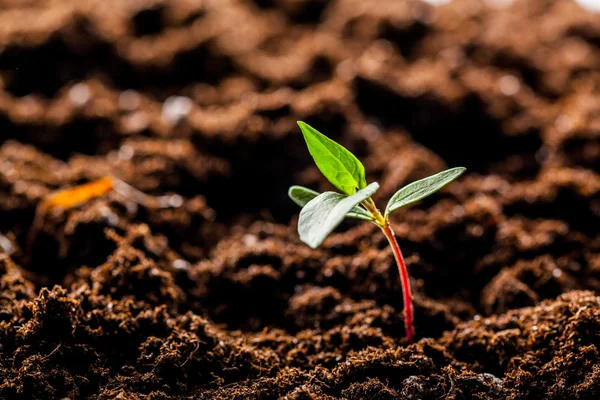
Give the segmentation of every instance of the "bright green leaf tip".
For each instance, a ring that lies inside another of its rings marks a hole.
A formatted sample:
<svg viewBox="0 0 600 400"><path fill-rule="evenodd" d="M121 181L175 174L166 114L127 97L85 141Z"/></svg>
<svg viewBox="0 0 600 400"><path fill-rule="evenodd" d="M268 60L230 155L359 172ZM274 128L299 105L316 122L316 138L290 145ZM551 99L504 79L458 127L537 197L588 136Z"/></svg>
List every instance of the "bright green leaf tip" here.
<svg viewBox="0 0 600 400"><path fill-rule="evenodd" d="M361 162L347 149L324 135L309 125L301 121L297 121L298 125L302 132L309 151L315 163L324 176L338 189L347 195L351 195L366 187L365 169Z"/></svg>

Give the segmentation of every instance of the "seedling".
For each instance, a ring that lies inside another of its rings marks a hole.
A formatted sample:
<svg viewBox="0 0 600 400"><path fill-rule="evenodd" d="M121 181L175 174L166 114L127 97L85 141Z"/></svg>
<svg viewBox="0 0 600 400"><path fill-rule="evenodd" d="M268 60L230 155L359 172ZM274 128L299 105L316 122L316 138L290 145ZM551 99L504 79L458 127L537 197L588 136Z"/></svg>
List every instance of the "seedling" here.
<svg viewBox="0 0 600 400"><path fill-rule="evenodd" d="M299 121L299 125L311 155L320 171L341 193L328 191L320 194L310 189L300 186L291 186L287 195L302 208L299 218L298 229L301 241L316 249L334 229L347 217L369 221L381 228L392 249L399 272L403 295L404 307L404 321L407 340L412 344L414 336L412 300L408 272L403 256L393 231L389 223L389 215L396 210L425 198L459 177L466 169L462 167L453 168L414 182L398 190L389 201L383 216L371 198L380 186L375 182L367 185L364 166L352 153L342 146L319 132L307 124Z"/></svg>

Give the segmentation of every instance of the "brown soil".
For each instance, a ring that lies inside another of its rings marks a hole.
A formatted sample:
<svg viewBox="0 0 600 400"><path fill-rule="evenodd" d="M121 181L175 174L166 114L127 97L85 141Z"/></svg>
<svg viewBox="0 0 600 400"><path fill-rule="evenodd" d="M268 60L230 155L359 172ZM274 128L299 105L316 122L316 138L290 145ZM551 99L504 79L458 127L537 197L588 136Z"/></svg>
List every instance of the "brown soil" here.
<svg viewBox="0 0 600 400"><path fill-rule="evenodd" d="M1 0L0 11L0 398L15 399L600 399L600 221L600 16L586 13L570 0L521 0L505 6L473 0L457 0L438 9L416 0L223 0L213 1ZM301 243L295 229L298 210L286 197L287 186L296 183L323 190L329 187L313 165L294 121L306 120L363 158L371 181L380 181L379 205L401 185L451 166L466 165L469 173L437 195L399 213L392 221L408 261L415 298L417 344L405 343L399 278L383 236L370 225L347 222L316 251ZM30 252L26 246L36 206L48 193L106 176L115 176L147 194L181 196L183 204L171 209L145 208L114 192L77 207L49 212Z"/></svg>

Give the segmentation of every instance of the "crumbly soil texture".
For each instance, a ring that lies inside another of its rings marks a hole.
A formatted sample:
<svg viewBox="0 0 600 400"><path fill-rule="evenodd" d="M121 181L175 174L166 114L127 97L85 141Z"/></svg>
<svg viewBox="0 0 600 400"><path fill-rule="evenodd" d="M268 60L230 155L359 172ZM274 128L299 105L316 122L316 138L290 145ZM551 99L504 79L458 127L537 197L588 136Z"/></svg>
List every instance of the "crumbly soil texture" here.
<svg viewBox="0 0 600 400"><path fill-rule="evenodd" d="M0 398L8 399L600 399L600 101L600 18L568 0L454 1L438 7L416 0L129 0L1 0L0 21ZM295 121L304 120L349 148L365 163L369 181L381 183L375 199L381 208L398 187L450 167L465 166L469 172L434 196L397 213L391 221L407 260L414 296L417 343L410 344L404 339L403 306L397 269L383 235L368 223L346 222L315 251L299 241L296 229L298 209L287 197L287 187L298 183L321 191L331 189L312 162ZM69 209L52 208L34 222L36 207L52 193L102 178L115 177L168 206L111 190Z"/></svg>

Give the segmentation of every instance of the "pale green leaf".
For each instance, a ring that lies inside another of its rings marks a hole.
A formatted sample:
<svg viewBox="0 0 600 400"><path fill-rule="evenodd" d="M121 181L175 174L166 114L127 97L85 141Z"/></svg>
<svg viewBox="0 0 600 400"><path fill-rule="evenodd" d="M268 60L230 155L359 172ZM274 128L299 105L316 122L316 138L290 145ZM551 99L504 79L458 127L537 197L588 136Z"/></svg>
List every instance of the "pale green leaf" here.
<svg viewBox="0 0 600 400"><path fill-rule="evenodd" d="M387 205L385 213L386 216L392 212L400 208L420 200L432 194L457 178L464 173L466 169L462 167L458 167L444 171L432 176L414 182L402 188L395 193L390 200Z"/></svg>
<svg viewBox="0 0 600 400"><path fill-rule="evenodd" d="M376 182L371 184L351 196L347 196L333 192L326 192L319 195L307 203L300 213L298 225L298 230L301 240L313 248L318 247L325 239L342 221L348 212L363 201L369 198L378 190L379 186Z"/></svg>
<svg viewBox="0 0 600 400"><path fill-rule="evenodd" d="M299 121L298 124L301 129L310 153L319 169L328 180L337 188L344 193L349 195L353 194L357 191L366 187L365 169L361 162L348 150L334 141L328 138L304 122Z"/></svg>
<svg viewBox="0 0 600 400"><path fill-rule="evenodd" d="M313 199L319 195L319 193L311 189L299 185L295 185L290 187L288 191L288 195L292 201L301 207L304 207L309 201Z"/></svg>
<svg viewBox="0 0 600 400"><path fill-rule="evenodd" d="M368 221L375 221L375 220L368 211L363 208L359 205L358 205L354 207L353 207L351 211L346 214L346 217L363 220Z"/></svg>
<svg viewBox="0 0 600 400"><path fill-rule="evenodd" d="M319 195L319 193L315 191L308 188L302 186L294 185L289 188L288 194L291 199L298 205L302 207L306 205L309 201L313 199ZM358 205L353 207L351 211L346 214L346 217L364 220L369 221L374 221L374 220L370 213L366 210Z"/></svg>

